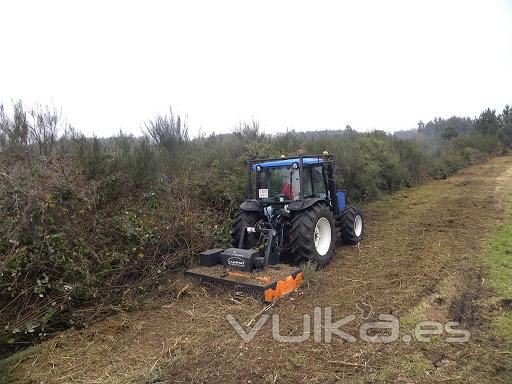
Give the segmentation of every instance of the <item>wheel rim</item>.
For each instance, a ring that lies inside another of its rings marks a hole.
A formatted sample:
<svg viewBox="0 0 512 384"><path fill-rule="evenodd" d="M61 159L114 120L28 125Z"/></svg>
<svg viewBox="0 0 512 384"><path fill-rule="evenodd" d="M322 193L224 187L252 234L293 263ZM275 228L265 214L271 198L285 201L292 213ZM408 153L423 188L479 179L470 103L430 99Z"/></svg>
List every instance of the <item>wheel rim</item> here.
<svg viewBox="0 0 512 384"><path fill-rule="evenodd" d="M331 238L331 227L330 223L328 219L322 216L318 221L315 227L314 236L314 241L316 250L318 254L322 256L326 254L330 248Z"/></svg>
<svg viewBox="0 0 512 384"><path fill-rule="evenodd" d="M358 237L361 235L363 226L362 219L360 215L358 215L355 217L354 224L354 232L357 237Z"/></svg>

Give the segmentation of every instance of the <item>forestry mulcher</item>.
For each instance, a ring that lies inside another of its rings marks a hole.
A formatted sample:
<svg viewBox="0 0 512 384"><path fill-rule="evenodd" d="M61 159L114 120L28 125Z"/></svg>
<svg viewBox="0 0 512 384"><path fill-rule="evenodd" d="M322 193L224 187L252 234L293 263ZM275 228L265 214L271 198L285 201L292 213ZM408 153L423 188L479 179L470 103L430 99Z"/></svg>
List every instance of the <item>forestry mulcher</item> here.
<svg viewBox="0 0 512 384"><path fill-rule="evenodd" d="M199 254L199 266L188 270L186 274L208 284L219 286L254 296L264 301L272 301L291 292L301 285L303 278L300 263L310 261L321 267L327 265L334 255L336 239L338 235L345 244L357 244L363 239L364 225L362 212L356 207L348 204L345 191L337 190L333 172L338 168L333 156L325 152L323 154L248 161L247 168L246 201L241 204L232 224L232 248L208 250Z"/></svg>

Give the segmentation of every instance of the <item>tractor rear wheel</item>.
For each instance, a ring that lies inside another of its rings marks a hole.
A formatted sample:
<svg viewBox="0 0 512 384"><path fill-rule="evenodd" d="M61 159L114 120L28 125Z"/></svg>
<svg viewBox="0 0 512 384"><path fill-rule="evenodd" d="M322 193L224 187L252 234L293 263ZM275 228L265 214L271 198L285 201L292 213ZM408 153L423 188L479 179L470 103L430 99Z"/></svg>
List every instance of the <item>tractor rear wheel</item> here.
<svg viewBox="0 0 512 384"><path fill-rule="evenodd" d="M310 260L321 266L327 265L331 260L334 252L336 235L335 226L332 213L326 205L322 204L315 204L314 206L296 213L292 219L290 232L291 252L296 261Z"/></svg>
<svg viewBox="0 0 512 384"><path fill-rule="evenodd" d="M341 238L345 244L355 245L362 241L364 236L364 224L363 217L362 213L360 209L354 206L349 206L343 210L341 214Z"/></svg>
<svg viewBox="0 0 512 384"><path fill-rule="evenodd" d="M231 235L232 239L230 244L234 247L239 247L239 242L242 232L245 227L253 227L261 218L260 212L245 211L241 210L237 212L233 221ZM244 235L244 241L243 248L249 249L258 245L258 239L255 233L246 232Z"/></svg>

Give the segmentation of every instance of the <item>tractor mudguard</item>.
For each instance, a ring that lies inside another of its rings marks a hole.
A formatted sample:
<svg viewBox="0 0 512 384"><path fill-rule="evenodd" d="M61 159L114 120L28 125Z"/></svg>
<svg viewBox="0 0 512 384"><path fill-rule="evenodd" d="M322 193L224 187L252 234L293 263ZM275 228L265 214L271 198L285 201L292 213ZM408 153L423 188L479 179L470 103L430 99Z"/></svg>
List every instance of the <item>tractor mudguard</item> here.
<svg viewBox="0 0 512 384"><path fill-rule="evenodd" d="M240 209L244 211L251 212L259 212L262 210L262 206L260 201L256 200L246 200L240 205Z"/></svg>
<svg viewBox="0 0 512 384"><path fill-rule="evenodd" d="M288 206L288 210L293 211L300 211L308 208L319 202L326 202L326 200L322 198L306 198L302 200L295 200L291 202Z"/></svg>

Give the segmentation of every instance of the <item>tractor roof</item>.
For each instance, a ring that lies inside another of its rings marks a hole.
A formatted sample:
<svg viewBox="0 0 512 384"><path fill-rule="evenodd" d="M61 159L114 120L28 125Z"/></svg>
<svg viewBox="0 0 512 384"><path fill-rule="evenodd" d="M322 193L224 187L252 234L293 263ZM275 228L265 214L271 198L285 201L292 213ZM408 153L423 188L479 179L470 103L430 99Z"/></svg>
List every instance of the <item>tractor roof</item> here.
<svg viewBox="0 0 512 384"><path fill-rule="evenodd" d="M259 164L262 168L271 167L286 167L290 166L294 163L299 163L301 159L297 158L288 158L283 160L263 161L252 164L252 168L254 171ZM307 157L303 159L303 165L307 165L322 164L324 161L324 159L320 157Z"/></svg>

